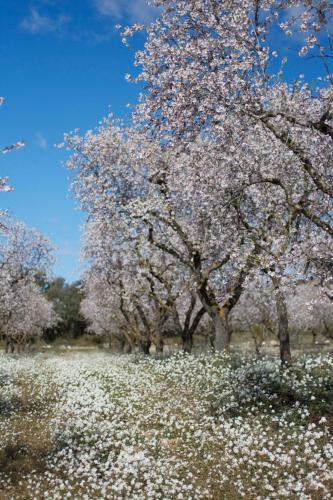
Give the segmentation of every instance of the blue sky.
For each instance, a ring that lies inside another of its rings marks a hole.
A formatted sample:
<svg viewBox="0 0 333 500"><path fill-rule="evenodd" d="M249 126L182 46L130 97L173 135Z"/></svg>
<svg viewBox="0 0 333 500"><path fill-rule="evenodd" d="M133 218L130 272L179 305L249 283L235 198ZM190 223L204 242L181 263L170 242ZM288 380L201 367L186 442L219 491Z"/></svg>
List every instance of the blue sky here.
<svg viewBox="0 0 333 500"><path fill-rule="evenodd" d="M58 248L57 253L58 260L54 272L71 282L79 276L80 227L85 217L75 207L75 203L68 193L68 172L62 164L66 157L64 152L54 148L54 144L62 142L63 133L78 127L82 133L94 127L111 109L117 115L122 116L127 112L126 103L134 103L139 89L124 80L124 74L132 72L134 51L124 47L115 28L115 24L127 24L135 21L148 22L155 12L141 0L20 0L9 2L1 2L0 30L0 49L1 79L0 96L4 96L6 100L0 111L1 147L22 138L27 143L25 148L0 157L0 173L7 176L15 189L12 193L0 193L0 208L6 208L15 216L46 234Z"/></svg>

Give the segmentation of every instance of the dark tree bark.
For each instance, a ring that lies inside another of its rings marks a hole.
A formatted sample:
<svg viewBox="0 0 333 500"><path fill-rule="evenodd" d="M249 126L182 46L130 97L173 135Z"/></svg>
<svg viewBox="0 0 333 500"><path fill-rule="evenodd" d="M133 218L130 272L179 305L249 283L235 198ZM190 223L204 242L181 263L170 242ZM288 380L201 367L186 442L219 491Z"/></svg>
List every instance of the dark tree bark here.
<svg viewBox="0 0 333 500"><path fill-rule="evenodd" d="M185 317L184 324L182 327L177 310L175 310L175 319L177 326L178 333L182 340L182 348L183 352L190 354L192 352L193 344L193 336L199 324L201 319L206 312L203 307L199 310L198 310L193 319L192 317L197 301L195 295L192 295L190 303L187 311Z"/></svg>
<svg viewBox="0 0 333 500"><path fill-rule="evenodd" d="M126 344L124 337L123 339L120 339L119 342L119 351L120 353L124 353L125 348L125 344Z"/></svg>
<svg viewBox="0 0 333 500"><path fill-rule="evenodd" d="M138 320L136 322L138 334L138 340L139 346L141 350L144 354L149 355L149 353L151 345L151 329L148 320L144 311L142 307L138 304L136 304L136 308L138 312L140 318L143 325L143 330L141 331L140 332Z"/></svg>
<svg viewBox="0 0 333 500"><path fill-rule="evenodd" d="M193 340L192 336L184 334L182 338L182 349L184 353L191 354L193 346Z"/></svg>
<svg viewBox="0 0 333 500"><path fill-rule="evenodd" d="M139 342L139 346L142 353L148 356L150 353L151 341L149 340L142 340Z"/></svg>
<svg viewBox="0 0 333 500"><path fill-rule="evenodd" d="M163 330L165 322L167 318L167 310L164 306L160 307L157 306L157 319L155 331L155 338L156 354L161 355L163 354L164 348Z"/></svg>

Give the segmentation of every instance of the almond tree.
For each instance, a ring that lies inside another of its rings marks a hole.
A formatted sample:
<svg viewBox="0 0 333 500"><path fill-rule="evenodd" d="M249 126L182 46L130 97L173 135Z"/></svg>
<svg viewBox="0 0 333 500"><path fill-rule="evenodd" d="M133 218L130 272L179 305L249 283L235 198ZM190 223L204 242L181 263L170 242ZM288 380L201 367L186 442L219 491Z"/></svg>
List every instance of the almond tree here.
<svg viewBox="0 0 333 500"><path fill-rule="evenodd" d="M112 219L108 220L91 220L86 224L83 254L90 264L84 276L84 286L86 298L84 305L83 313L90 323L92 330L95 324L97 332L101 329L108 332L109 337L117 339L123 349L130 350L136 345L145 353L149 352L152 339L152 322L148 319L151 314L149 310L149 301L147 285L140 277L140 269L138 263L138 257L135 251L135 241L130 239L127 232L122 233L121 240L116 238L113 229ZM91 306L87 305L89 301L93 302ZM98 319L93 315L98 313Z"/></svg>
<svg viewBox="0 0 333 500"><path fill-rule="evenodd" d="M52 248L48 240L35 230L28 229L24 224L7 217L1 230L0 249L0 326L1 334L4 338L8 349L10 345L13 350L15 343L20 351L21 346L25 346L30 339L41 335L44 329L53 325L57 320L51 305L45 298L36 283L38 276L42 273L47 273L53 261Z"/></svg>
<svg viewBox="0 0 333 500"><path fill-rule="evenodd" d="M329 30L332 25L333 6L329 3L317 1L268 1L222 2L201 0L183 1L159 0L155 3L163 9L160 17L146 29L147 39L143 50L137 53L136 62L143 70L136 79L145 81L146 89L135 115L138 122L165 148L191 153L196 142L205 140L215 145L216 162L208 162L203 176L207 176L207 167L214 170L209 176L222 183L221 206L233 205L238 217L239 225L254 245L258 267L266 271L274 284L277 308L279 312L279 332L282 362L291 362L286 302L283 294L282 281L287 269L296 265L295 256L302 255L302 262L306 262L306 252L303 244L305 235L311 236L313 248L320 249L317 240L329 241L333 235L332 212L332 80L329 66L332 55ZM303 75L291 86L287 80L287 72L277 68L276 59L285 37L297 32L304 37L304 45L299 52L300 59L307 52L323 61L324 73L317 64L317 75L322 81L313 89ZM192 162L192 171L187 177L186 190L192 191L190 187L195 177L196 163ZM137 26L125 30L124 37L129 37L143 27ZM300 11L298 17L293 16L296 8Z"/></svg>
<svg viewBox="0 0 333 500"><path fill-rule="evenodd" d="M109 282L104 280L100 274L96 272L93 266L84 274L84 285L85 297L82 301L81 306L81 312L83 316L88 322L88 327L90 331L97 335L102 337L112 347L115 340L118 344L121 352L125 350L125 346L132 346L132 340L128 334L128 329L119 313L119 309L118 295L114 286L111 286Z"/></svg>
<svg viewBox="0 0 333 500"><path fill-rule="evenodd" d="M312 343L315 344L319 334L329 334L331 327L332 329L333 308L332 302L326 294L327 290L321 286L320 281L318 279L311 281L300 281L290 296L288 303L288 312L292 331L296 333L297 339L307 333L312 335Z"/></svg>
<svg viewBox="0 0 333 500"><path fill-rule="evenodd" d="M155 3L163 9L159 18L147 28L147 40L143 51L137 51L136 64L143 68L136 80L145 81L147 91L142 96L142 104L138 106L136 117L153 134L166 143L187 148L199 134L205 133L219 141L222 151L229 147L229 154L246 149L243 134L250 129L256 137L258 153L261 158L267 154L267 149L272 147L272 157L276 156L281 169L277 172L266 165L265 172L258 170L253 162L252 169L259 182L276 184L282 190L289 208L333 236L331 216L332 210L332 78L329 70L332 57L331 32L333 8L330 2L293 0L247 0L243 2L227 2L199 0L185 1L159 0ZM317 66L317 76L322 82L315 90L303 76L292 85L288 84L285 74L281 71L276 75L276 58L287 36L296 32L304 37L304 45L299 52L301 66L303 56L307 53L322 59L324 72ZM241 160L235 175L240 186L247 181L249 167ZM141 26L136 25L124 31L125 38L134 34ZM225 165L220 163L220 175L225 176ZM298 9L298 16L293 16L294 9ZM295 167L289 170L290 162Z"/></svg>

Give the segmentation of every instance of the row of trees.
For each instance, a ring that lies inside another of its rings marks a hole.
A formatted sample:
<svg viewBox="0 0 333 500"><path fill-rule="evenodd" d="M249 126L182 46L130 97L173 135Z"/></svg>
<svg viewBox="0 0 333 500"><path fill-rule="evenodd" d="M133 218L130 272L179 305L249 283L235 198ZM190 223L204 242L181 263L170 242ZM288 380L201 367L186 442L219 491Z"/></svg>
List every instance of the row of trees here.
<svg viewBox="0 0 333 500"><path fill-rule="evenodd" d="M111 335L130 348L137 343L145 353L154 341L157 351L163 351L163 335L170 321L183 341L185 351L191 351L193 335L203 317L209 317L214 327L214 348L228 351L232 335L232 313L241 298L254 282L264 297L269 283L270 297L276 321L282 363L290 363L289 318L286 297L299 281L316 280L321 290L321 300L329 305L332 274L333 82L330 67L333 56L331 37L333 7L330 2L315 0L246 0L241 2L210 0L155 0L161 11L158 19L146 28L136 24L121 33L126 42L138 31L146 31L145 49L137 52L136 64L143 69L134 80L145 82L145 91L135 111L133 127L124 127L108 117L98 131L81 137L75 134L65 136L65 145L73 153L67 165L77 173L73 189L88 217L85 230L84 255L88 265L84 280L86 296L82 310L95 332ZM302 45L292 57L292 65L303 69L305 73L289 83L286 57L279 55L288 38L294 50L301 39ZM314 60L309 74L307 54ZM302 308L314 308L311 301Z"/></svg>
<svg viewBox="0 0 333 500"><path fill-rule="evenodd" d="M78 338L84 334L87 326L85 321L80 311L81 304L83 297L83 291L80 282L66 283L65 279L61 277L57 277L50 280L42 277L39 281L46 299L51 302L59 321L46 329L43 334L44 341L52 342L59 338L66 340Z"/></svg>

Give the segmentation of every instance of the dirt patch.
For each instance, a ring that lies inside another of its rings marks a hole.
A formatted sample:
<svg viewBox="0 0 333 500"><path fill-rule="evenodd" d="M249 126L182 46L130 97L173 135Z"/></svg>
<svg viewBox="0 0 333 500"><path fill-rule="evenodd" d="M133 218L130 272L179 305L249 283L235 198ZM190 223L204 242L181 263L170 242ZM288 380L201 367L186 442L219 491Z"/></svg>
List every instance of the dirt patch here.
<svg viewBox="0 0 333 500"><path fill-rule="evenodd" d="M27 473L34 472L42 472L46 470L46 458L51 454L54 449L54 445L50 435L49 426L49 417L26 417L22 415L22 417L18 416L8 422L7 429L7 433L8 437L7 442L0 452L0 471L3 476L8 475L13 482Z"/></svg>

